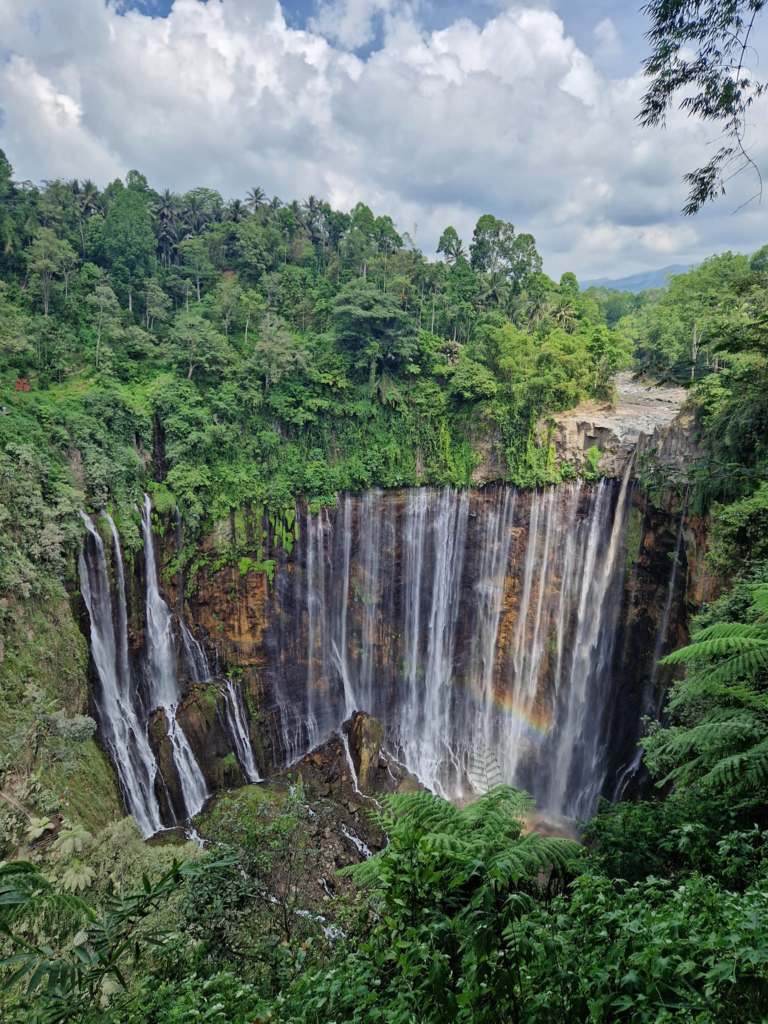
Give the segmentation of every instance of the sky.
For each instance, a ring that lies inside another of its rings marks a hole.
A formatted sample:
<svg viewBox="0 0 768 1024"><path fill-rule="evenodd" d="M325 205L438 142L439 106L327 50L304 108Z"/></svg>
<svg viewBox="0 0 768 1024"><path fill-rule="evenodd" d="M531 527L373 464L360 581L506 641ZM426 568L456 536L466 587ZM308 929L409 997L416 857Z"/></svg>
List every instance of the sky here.
<svg viewBox="0 0 768 1024"><path fill-rule="evenodd" d="M550 277L571 269L582 279L620 276L674 264L689 264L728 249L751 253L768 241L768 199L735 211L756 189L748 174L729 183L728 194L693 219L679 215L686 196L682 174L706 162L717 140L715 131L674 112L665 131L641 129L636 119L642 93L645 21L638 0L283 0L0 0L0 142L19 181L90 177L101 186L135 168L146 174L152 187L182 192L201 184L242 199L254 185L285 200L315 195L346 211L362 200L378 215L386 213L431 257L442 229L452 224L467 244L478 216L489 212L534 235ZM752 109L751 153L765 171L768 165L768 96Z"/></svg>

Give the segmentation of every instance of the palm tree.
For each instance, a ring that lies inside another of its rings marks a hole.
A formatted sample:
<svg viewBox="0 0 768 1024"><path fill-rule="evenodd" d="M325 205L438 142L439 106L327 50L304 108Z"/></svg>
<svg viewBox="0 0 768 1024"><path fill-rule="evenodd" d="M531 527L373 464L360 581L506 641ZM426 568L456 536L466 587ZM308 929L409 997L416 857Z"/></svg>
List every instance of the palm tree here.
<svg viewBox="0 0 768 1024"><path fill-rule="evenodd" d="M179 196L166 188L160 195L159 199L152 208L152 214L159 220L169 221L173 219L178 215L180 203L179 202Z"/></svg>
<svg viewBox="0 0 768 1024"><path fill-rule="evenodd" d="M223 200L220 196L213 197L209 204L208 209L210 217L213 222L221 223L225 217L225 208Z"/></svg>
<svg viewBox="0 0 768 1024"><path fill-rule="evenodd" d="M99 206L99 191L95 183L88 179L82 184L79 198L80 204L87 218L98 212Z"/></svg>
<svg viewBox="0 0 768 1024"><path fill-rule="evenodd" d="M160 249L164 265L170 266L170 255L173 247L178 240L179 228L180 201L179 197L166 188L161 194L157 202L152 206L150 211L153 219L154 232Z"/></svg>
<svg viewBox="0 0 768 1024"><path fill-rule="evenodd" d="M210 218L210 214L205 201L202 196L193 193L187 198L185 207L182 214L184 225L194 234L201 232Z"/></svg>
<svg viewBox="0 0 768 1024"><path fill-rule="evenodd" d="M233 199L228 202L225 213L225 219L233 223L237 224L241 222L246 218L247 212L246 205L239 199Z"/></svg>
<svg viewBox="0 0 768 1024"><path fill-rule="evenodd" d="M547 315L549 311L548 295L542 293L540 294L534 294L529 297L525 307L525 316L528 324L537 326Z"/></svg>
<svg viewBox="0 0 768 1024"><path fill-rule="evenodd" d="M245 201L245 206L253 212L257 212L259 208L266 205L267 201L266 194L260 187L256 186L247 193Z"/></svg>
<svg viewBox="0 0 768 1024"><path fill-rule="evenodd" d="M307 200L302 201L301 206L306 213L307 223L311 226L318 218L322 213L322 201L313 195L310 195Z"/></svg>
<svg viewBox="0 0 768 1024"><path fill-rule="evenodd" d="M288 204L288 208L292 214L297 225L300 226L304 226L305 222L305 218L301 203L295 199Z"/></svg>
<svg viewBox="0 0 768 1024"><path fill-rule="evenodd" d="M504 306L510 297L511 287L506 275L503 271L496 270L489 274L482 277L480 287L479 302L485 309L495 306Z"/></svg>
<svg viewBox="0 0 768 1024"><path fill-rule="evenodd" d="M75 215L80 233L82 254L85 255L84 238L84 225L98 209L98 190L94 183L89 179L81 185L75 178L70 185L75 204Z"/></svg>
<svg viewBox="0 0 768 1024"><path fill-rule="evenodd" d="M577 312L571 305L567 297L560 296L550 314L555 323L569 333L572 331L577 319Z"/></svg>

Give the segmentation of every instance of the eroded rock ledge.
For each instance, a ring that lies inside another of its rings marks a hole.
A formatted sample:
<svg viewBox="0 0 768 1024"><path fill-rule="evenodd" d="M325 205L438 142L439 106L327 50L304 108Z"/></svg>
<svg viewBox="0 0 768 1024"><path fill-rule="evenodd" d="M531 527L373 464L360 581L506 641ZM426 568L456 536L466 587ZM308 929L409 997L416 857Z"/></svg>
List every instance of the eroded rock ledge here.
<svg viewBox="0 0 768 1024"><path fill-rule="evenodd" d="M631 373L618 374L616 381L617 402L601 404L591 400L569 411L551 416L555 423L553 436L546 421L539 423L539 434L542 444L549 435L555 446L557 461L570 461L580 474L587 465L589 449L599 448L602 454L595 468L599 474L614 477L622 476L628 460L637 452L638 457L652 453L670 481L686 481L691 466L700 456L694 440L694 412L685 404L687 396L684 389L671 386L655 387L642 382L633 382Z"/></svg>

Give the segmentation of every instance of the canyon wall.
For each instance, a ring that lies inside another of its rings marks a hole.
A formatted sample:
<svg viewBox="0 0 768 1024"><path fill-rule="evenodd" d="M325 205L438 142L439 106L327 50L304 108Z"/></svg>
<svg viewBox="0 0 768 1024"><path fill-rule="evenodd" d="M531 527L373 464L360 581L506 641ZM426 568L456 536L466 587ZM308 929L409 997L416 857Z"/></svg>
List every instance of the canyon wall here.
<svg viewBox="0 0 768 1024"><path fill-rule="evenodd" d="M472 491L425 489L341 496L337 507L313 512L299 505L290 527L277 527L264 515L230 517L202 544L205 565L181 566L174 523L160 538L167 601L206 653L212 682L196 681L180 631L177 637L178 675L186 694L178 715L212 792L243 779L228 731L222 681L227 677L243 694L258 772L264 777L302 756L357 710L368 711L384 725L383 747L432 787L457 800L470 796L473 762L491 752L506 780L529 789L546 810L571 817L592 813L599 793L615 799L642 787L638 746L644 714L657 714L669 674L654 662L686 639L687 544L678 518L653 508L632 483L613 480L590 486L577 482L529 493L498 485ZM144 569L140 555L133 574L132 645L135 660L142 662ZM156 714L151 732L161 750L165 724ZM173 778L167 741L163 775Z"/></svg>
<svg viewBox="0 0 768 1024"><path fill-rule="evenodd" d="M179 513L158 517L147 496L140 510L144 545L130 565L124 564L118 532L109 516L85 518L88 535L79 567L84 631L92 643L92 705L102 743L111 755L127 806L148 833L191 817L210 794L279 772L327 740L356 711L371 714L382 726L381 746L399 779L414 773L422 783L456 801L472 798L483 772L530 791L542 809L554 816L580 819L593 813L600 795L616 800L647 788L638 745L645 716L658 717L670 676L658 659L686 641L688 613L713 596L703 566L707 524L687 513L684 481L695 452L689 416L674 389L650 390L620 374L615 404L575 409L541 425L541 442L554 445L556 461L605 478L592 485L581 479L529 492L496 483L470 490L427 488L340 495L334 508L303 502L278 514L247 507L218 522L208 538L187 538ZM667 512L656 509L635 479L650 469L683 486ZM477 479L497 474L490 451Z"/></svg>

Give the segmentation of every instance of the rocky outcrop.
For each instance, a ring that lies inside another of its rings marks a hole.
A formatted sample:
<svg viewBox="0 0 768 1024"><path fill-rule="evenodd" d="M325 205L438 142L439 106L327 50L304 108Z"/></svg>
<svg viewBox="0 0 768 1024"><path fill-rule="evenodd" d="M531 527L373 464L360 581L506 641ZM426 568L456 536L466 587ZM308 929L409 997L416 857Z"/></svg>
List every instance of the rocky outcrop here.
<svg viewBox="0 0 768 1024"><path fill-rule="evenodd" d="M672 387L656 388L633 380L630 373L617 375L615 402L601 404L590 400L567 412L554 415L549 422L543 420L538 429L539 443L544 443L550 438L555 447L557 463L569 462L579 474L584 472L620 478L629 459L636 458L635 474L639 473L647 459L654 458L670 483L686 480L691 467L700 455L694 440L695 428L693 411L685 406L686 394L683 389ZM590 464L588 453L597 449L602 454Z"/></svg>
<svg viewBox="0 0 768 1024"><path fill-rule="evenodd" d="M246 783L233 751L231 739L226 726L222 695L214 685L204 687L194 687L178 710L177 718L194 752L210 793L222 792L242 786ZM184 805L181 786L173 758L173 749L168 733L168 723L164 710L160 707L150 716L149 729L150 743L155 753L159 769L156 785L156 792L163 820L169 822L182 819Z"/></svg>
<svg viewBox="0 0 768 1024"><path fill-rule="evenodd" d="M509 467L505 457L503 443L498 429L494 425L483 423L482 430L471 431L469 440L473 452L478 459L478 463L472 474L471 479L473 485L480 486L493 482L506 479L509 474Z"/></svg>
<svg viewBox="0 0 768 1024"><path fill-rule="evenodd" d="M350 718L342 724L342 733L346 738L349 752L355 774L357 791L369 796L385 793L410 793L425 789L415 775L393 757L382 752L383 727L380 722L366 712L355 712Z"/></svg>
<svg viewBox="0 0 768 1024"><path fill-rule="evenodd" d="M358 786L363 793L373 793L379 765L383 729L378 721L365 712L355 712L353 716L342 725L342 731L347 736L350 753L357 778Z"/></svg>

